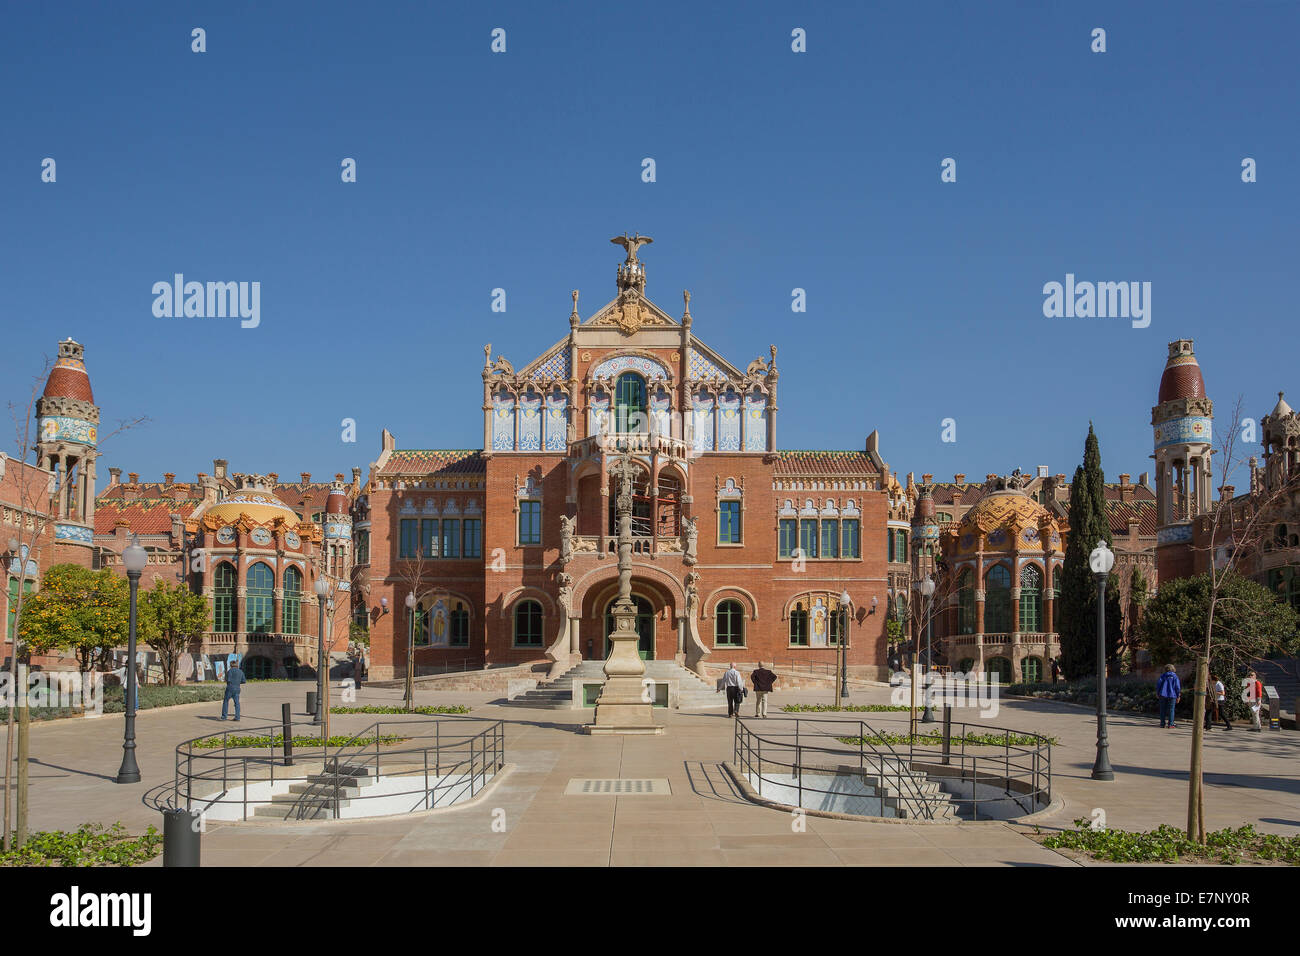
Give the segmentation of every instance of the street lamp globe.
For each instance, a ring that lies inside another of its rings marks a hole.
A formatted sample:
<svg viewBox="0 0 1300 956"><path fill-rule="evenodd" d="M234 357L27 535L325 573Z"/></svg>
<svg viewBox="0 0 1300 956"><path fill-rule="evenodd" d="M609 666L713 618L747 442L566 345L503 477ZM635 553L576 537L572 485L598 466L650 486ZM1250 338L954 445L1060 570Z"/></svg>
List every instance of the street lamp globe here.
<svg viewBox="0 0 1300 956"><path fill-rule="evenodd" d="M316 595L320 598L325 598L329 592L329 585L325 578L322 576L316 579L313 589Z"/></svg>
<svg viewBox="0 0 1300 956"><path fill-rule="evenodd" d="M927 575L919 584L919 588L923 597L928 598L932 596L935 590L935 583L931 576Z"/></svg>
<svg viewBox="0 0 1300 956"><path fill-rule="evenodd" d="M10 537L8 540L8 547L10 552L17 553L20 547L20 543L16 537Z"/></svg>
<svg viewBox="0 0 1300 956"><path fill-rule="evenodd" d="M128 573L141 573L147 565L148 556L146 550L139 544L138 535L133 535L130 545L123 550L122 555L123 563Z"/></svg>
<svg viewBox="0 0 1300 956"><path fill-rule="evenodd" d="M1091 570L1094 574L1103 575L1109 574L1114 564L1115 555L1106 545L1104 540L1099 540L1095 549L1090 553L1089 560Z"/></svg>
<svg viewBox="0 0 1300 956"><path fill-rule="evenodd" d="M404 603L408 610L413 609L416 604L416 598L413 591L406 596Z"/></svg>
<svg viewBox="0 0 1300 956"><path fill-rule="evenodd" d="M851 598L847 590L846 590L841 593L840 597L840 601L843 606L848 607L851 603Z"/></svg>

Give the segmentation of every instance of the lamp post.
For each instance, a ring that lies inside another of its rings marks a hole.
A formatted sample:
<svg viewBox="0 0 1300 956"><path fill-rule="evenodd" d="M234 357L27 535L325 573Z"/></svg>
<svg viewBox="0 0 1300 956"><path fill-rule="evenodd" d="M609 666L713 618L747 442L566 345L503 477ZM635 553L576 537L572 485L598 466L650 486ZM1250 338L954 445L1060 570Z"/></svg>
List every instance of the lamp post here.
<svg viewBox="0 0 1300 956"><path fill-rule="evenodd" d="M1106 712L1105 609L1105 591L1108 576L1114 564L1114 554L1103 541L1098 541L1097 546L1090 554L1089 562L1098 586L1097 609L1097 753L1091 775L1092 779L1109 781L1115 779L1109 760Z"/></svg>
<svg viewBox="0 0 1300 956"><path fill-rule="evenodd" d="M931 665L931 619L932 599L935 589L935 581L928 575L916 585L924 600L926 617L925 688L924 710L920 722L930 723L934 722L931 695L929 691L930 681L929 673Z"/></svg>
<svg viewBox="0 0 1300 956"><path fill-rule="evenodd" d="M139 783L141 778L135 755L136 746L135 727L137 683L136 674L137 623L137 599L139 580L148 560L147 551L139 544L138 535L133 535L131 544L122 551L122 560L127 572L129 588L128 656L125 671L127 679L125 683L125 723L122 762L115 782L119 784Z"/></svg>
<svg viewBox="0 0 1300 956"><path fill-rule="evenodd" d="M323 725L323 701L327 684L327 670L328 666L325 636L325 622L326 598L329 592L329 585L326 578L322 575L317 577L313 589L318 598L319 622L318 663L317 668L318 672L316 710L313 721L313 725Z"/></svg>
<svg viewBox="0 0 1300 956"><path fill-rule="evenodd" d="M417 602L414 592L410 592L406 597L404 602L408 610L408 642L405 687L405 701L408 711L413 710L414 700L414 684L413 661L414 637L414 610Z"/></svg>
<svg viewBox="0 0 1300 956"><path fill-rule="evenodd" d="M851 601L850 596L846 590L840 594L840 611L842 615L842 622L840 638L840 647L842 660L840 696L842 700L847 700L849 696L847 673L847 656L849 632L849 609Z"/></svg>

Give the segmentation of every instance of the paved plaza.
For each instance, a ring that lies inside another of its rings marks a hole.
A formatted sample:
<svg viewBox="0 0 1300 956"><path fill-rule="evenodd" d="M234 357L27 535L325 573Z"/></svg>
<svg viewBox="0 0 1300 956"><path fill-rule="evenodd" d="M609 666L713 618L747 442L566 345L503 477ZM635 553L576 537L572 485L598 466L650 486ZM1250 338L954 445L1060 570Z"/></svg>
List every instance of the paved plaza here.
<svg viewBox="0 0 1300 956"><path fill-rule="evenodd" d="M742 797L721 764L731 758L734 726L723 709L686 713L655 711L667 730L660 736L592 737L579 732L591 710L536 710L491 703L500 697L486 693L420 692L417 703L470 704L473 718L504 719L507 771L472 805L366 822L209 824L201 845L204 865L615 865L1076 865L1030 838L1034 826L986 822L951 825L833 819L808 815L805 832L794 832L790 813L751 804ZM142 784L122 787L113 782L121 756L122 716L35 723L32 734L31 827L71 829L86 821L122 821L134 832L162 819L146 796L172 785L175 744L193 736L278 722L281 702L290 701L300 721L307 682L252 684L245 693L243 723L220 723L218 703L141 712L137 724ZM1124 715L1110 717L1112 784L1090 780L1096 720L1086 708L1049 702L1005 701L990 725L1057 736L1052 758L1054 795L1063 805L1033 822L1043 830L1061 829L1101 808L1112 828L1141 829L1184 821L1190 724L1163 732L1154 718ZM1292 731L1253 733L1240 729L1208 734L1205 755L1208 830L1251 822L1264 832L1300 833L1300 734ZM671 796L597 796L564 794L571 778L667 778ZM830 702L830 691L776 692L772 712L791 702ZM333 716L333 733L359 731L381 718L374 715ZM400 689L365 688L357 703L398 705ZM859 714L877 729L905 730L907 714ZM857 694L854 703L888 703L889 689L882 686ZM962 708L957 719L981 723L977 710Z"/></svg>

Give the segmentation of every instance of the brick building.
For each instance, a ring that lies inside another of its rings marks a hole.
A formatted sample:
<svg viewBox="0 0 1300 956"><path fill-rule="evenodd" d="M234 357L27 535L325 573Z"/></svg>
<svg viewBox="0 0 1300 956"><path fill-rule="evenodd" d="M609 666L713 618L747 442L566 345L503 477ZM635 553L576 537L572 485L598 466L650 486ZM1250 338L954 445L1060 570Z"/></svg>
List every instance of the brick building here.
<svg viewBox="0 0 1300 956"><path fill-rule="evenodd" d="M575 292L567 336L519 368L486 346L482 378L483 447L459 450L401 450L387 430L356 509L358 573L371 632L373 676L380 678L405 674L408 635L414 635L416 670L459 662L490 667L548 661L559 667L604 657L617 576L610 463L626 454L635 463L633 587L642 657L677 661L698 670L705 660L834 661L841 630L841 593L849 593L849 668L874 678L883 668L890 578L886 551L891 479L872 432L863 451L789 451L778 449L776 348L744 366L733 364L696 337L688 292L682 316L676 319L645 297L646 270L637 253L649 238L621 236L626 255L616 272L616 297L583 320Z"/></svg>

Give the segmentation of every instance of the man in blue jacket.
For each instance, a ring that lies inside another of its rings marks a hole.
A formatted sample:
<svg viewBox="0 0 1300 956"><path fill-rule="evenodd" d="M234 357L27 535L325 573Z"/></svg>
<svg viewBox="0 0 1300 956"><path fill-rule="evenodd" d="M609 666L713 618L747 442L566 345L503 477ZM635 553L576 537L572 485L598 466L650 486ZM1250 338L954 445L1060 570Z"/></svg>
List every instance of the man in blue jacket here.
<svg viewBox="0 0 1300 956"><path fill-rule="evenodd" d="M227 685L223 699L221 720L227 720L228 706L233 699L235 711L234 721L240 721L240 695L241 685L246 682L245 676L237 660L227 668L225 680Z"/></svg>
<svg viewBox="0 0 1300 956"><path fill-rule="evenodd" d="M1181 685L1173 664L1167 664L1166 668L1157 681L1157 695L1159 699L1161 728L1174 728L1175 712L1176 705L1181 695Z"/></svg>

